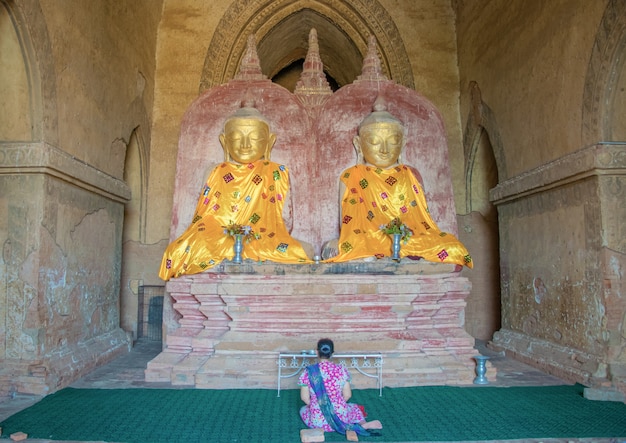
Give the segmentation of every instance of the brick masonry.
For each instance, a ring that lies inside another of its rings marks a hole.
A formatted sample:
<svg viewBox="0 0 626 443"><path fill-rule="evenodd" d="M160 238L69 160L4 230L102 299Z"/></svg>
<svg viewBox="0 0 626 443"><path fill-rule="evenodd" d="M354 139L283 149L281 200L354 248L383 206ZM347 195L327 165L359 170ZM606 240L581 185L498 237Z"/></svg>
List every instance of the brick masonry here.
<svg viewBox="0 0 626 443"><path fill-rule="evenodd" d="M329 337L336 342L336 352L382 352L384 359L383 381L385 386L406 386L444 384L470 384L474 377L474 340L464 329L463 319L464 301L470 289L469 281L457 273L436 273L437 266L425 265L430 274L404 275L234 275L205 273L181 278L167 284L167 290L175 301L174 309L180 316L180 327L168 335L164 352L148 363L145 380L206 388L276 388L277 353L314 348L318 338ZM373 380L357 380L360 387L374 387ZM295 387L295 379L284 382L285 388Z"/></svg>

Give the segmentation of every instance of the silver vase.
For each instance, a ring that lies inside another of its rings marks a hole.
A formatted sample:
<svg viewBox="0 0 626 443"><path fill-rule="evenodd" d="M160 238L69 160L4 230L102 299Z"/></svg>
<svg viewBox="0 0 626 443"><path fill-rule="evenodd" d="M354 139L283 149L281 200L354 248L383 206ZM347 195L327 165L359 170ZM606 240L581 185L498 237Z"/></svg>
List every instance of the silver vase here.
<svg viewBox="0 0 626 443"><path fill-rule="evenodd" d="M235 240L233 248L234 252L233 263L237 264L241 264L242 262L243 241L243 235L241 234L235 234L234 236L234 240Z"/></svg>
<svg viewBox="0 0 626 443"><path fill-rule="evenodd" d="M401 240L402 234L391 234L392 236L392 254L391 258L394 260L398 261L400 260Z"/></svg>

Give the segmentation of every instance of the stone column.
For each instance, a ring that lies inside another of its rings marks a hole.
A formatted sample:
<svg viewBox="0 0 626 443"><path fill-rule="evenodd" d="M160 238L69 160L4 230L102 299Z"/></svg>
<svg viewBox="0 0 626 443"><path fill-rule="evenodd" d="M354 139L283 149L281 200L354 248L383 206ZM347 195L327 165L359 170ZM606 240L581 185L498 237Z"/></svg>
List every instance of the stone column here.
<svg viewBox="0 0 626 443"><path fill-rule="evenodd" d="M624 190L626 186L626 143L601 143L566 156L500 184L492 192L491 197L497 206L499 215L502 283L502 329L494 335L494 344L520 359L555 375L593 387L620 390L626 394L626 336L624 332L626 323L623 274L626 267L625 221L626 213Z"/></svg>
<svg viewBox="0 0 626 443"><path fill-rule="evenodd" d="M10 391L38 394L46 394L63 387L128 348L130 338L120 328L119 295L122 230L125 201L130 197L130 191L124 183L88 165L45 143L9 143L0 145L0 241L4 245L0 267L0 352L0 394Z"/></svg>

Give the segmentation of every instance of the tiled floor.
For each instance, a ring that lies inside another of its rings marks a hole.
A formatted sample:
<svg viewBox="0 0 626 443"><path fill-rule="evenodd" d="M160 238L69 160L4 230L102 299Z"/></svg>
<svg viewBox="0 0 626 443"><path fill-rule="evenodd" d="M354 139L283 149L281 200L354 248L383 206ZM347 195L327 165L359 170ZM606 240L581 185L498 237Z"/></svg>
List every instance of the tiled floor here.
<svg viewBox="0 0 626 443"><path fill-rule="evenodd" d="M173 388L167 383L148 383L144 381L144 370L148 361L160 352L161 346L159 342L138 342L129 354L122 356L108 364L93 371L70 386L78 388ZM478 342L477 347L481 354L489 356L491 364L496 368L497 376L493 376L488 370L486 375L489 380L489 384L493 386L539 386L569 384L566 381L546 374L534 368L506 357L487 348L483 342ZM0 401L0 421L37 402L40 398L33 396L17 394L14 398ZM583 442L617 442L617 440L606 439L602 440L594 439L569 440L553 439L532 440L548 443ZM40 440L26 439L27 443L46 443L50 440ZM512 440L507 442L520 442L521 440Z"/></svg>

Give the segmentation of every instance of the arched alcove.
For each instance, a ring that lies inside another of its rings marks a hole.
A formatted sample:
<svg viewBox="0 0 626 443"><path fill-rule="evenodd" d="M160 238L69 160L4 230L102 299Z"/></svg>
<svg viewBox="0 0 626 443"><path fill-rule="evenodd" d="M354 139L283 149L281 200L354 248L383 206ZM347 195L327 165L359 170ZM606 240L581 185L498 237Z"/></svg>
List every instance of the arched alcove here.
<svg viewBox="0 0 626 443"><path fill-rule="evenodd" d="M373 34L377 39L383 71L390 78L402 85L413 88L414 80L408 56L396 25L386 10L376 0L343 2L326 0L238 0L233 2L220 21L208 49L200 82L200 92L231 80L235 76L245 49L248 36L255 35L263 72L270 78L295 61L304 57L308 48L308 34L311 28L317 28L320 52L326 71L340 86L352 82L361 72L363 55L367 52L367 38Z"/></svg>
<svg viewBox="0 0 626 443"><path fill-rule="evenodd" d="M134 241L145 242L145 223L147 178L146 169L146 159L144 153L144 149L140 141L137 128L132 133L126 149L126 155L124 167L124 180L131 190L131 199L125 204L124 219L123 242L130 241Z"/></svg>
<svg viewBox="0 0 626 443"><path fill-rule="evenodd" d="M324 15L307 8L295 12L276 24L263 38L258 41L257 48L262 70L270 78L285 67L291 65L295 60L304 59L308 48L309 31L312 27L317 30L321 55L327 75L335 79L339 86L351 83L361 72L363 57L359 49L352 40Z"/></svg>
<svg viewBox="0 0 626 443"><path fill-rule="evenodd" d="M144 283L144 274L147 267L142 261L141 255L146 253L142 250L146 237L148 162L146 146L141 127L137 127L132 132L127 143L123 177L131 192L131 198L124 206L124 217L122 251L122 261L120 297L120 316L121 326L127 331L133 331L135 338L138 334L138 313L140 309L139 296L140 288Z"/></svg>
<svg viewBox="0 0 626 443"><path fill-rule="evenodd" d="M498 173L492 146L488 133L483 130L477 140L474 149L473 163L470 172L470 177L468 184L469 193L468 198L471 211L479 212L486 220L497 222L497 212L495 207L489 200L489 190L495 187L498 183Z"/></svg>
<svg viewBox="0 0 626 443"><path fill-rule="evenodd" d="M495 119L487 105L482 102L480 89L475 82L471 82L469 87L472 105L469 114L464 136L466 192L466 207L467 215L462 216L464 231L471 232L467 237L460 236L472 254L475 265L473 272L466 274L472 283L472 291L467 300L466 312L466 330L475 338L487 340L500 328L501 322L500 300L499 233L497 207L489 200L489 193L499 182L500 171L504 169L504 162L501 155L502 149Z"/></svg>

